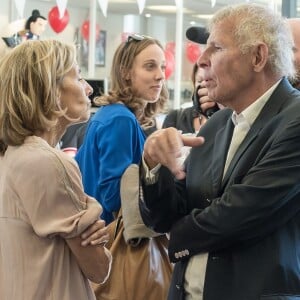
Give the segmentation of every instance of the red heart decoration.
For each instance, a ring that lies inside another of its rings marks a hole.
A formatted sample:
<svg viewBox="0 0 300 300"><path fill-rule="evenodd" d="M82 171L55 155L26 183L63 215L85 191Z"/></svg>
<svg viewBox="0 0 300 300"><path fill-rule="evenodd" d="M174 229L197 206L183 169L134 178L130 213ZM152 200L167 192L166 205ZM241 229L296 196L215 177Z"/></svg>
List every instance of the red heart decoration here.
<svg viewBox="0 0 300 300"><path fill-rule="evenodd" d="M192 63L196 63L199 58L201 54L201 50L199 45L192 42L188 42L186 45L186 56L188 60Z"/></svg>
<svg viewBox="0 0 300 300"><path fill-rule="evenodd" d="M89 37L90 23L87 19L86 22L85 20L81 27L81 33L83 37L86 41L89 41ZM98 41L100 37L100 27L97 23L96 25L95 32L96 37L96 41Z"/></svg>
<svg viewBox="0 0 300 300"><path fill-rule="evenodd" d="M59 33L63 31L67 25L69 21L69 13L66 8L63 18L59 18L59 11L57 6L55 6L49 11L48 16L49 23L52 29L57 33Z"/></svg>
<svg viewBox="0 0 300 300"><path fill-rule="evenodd" d="M165 75L166 81L171 76L174 70L175 66L175 61L174 54L169 50L165 50L164 53L165 53L166 63Z"/></svg>
<svg viewBox="0 0 300 300"><path fill-rule="evenodd" d="M168 41L165 47L165 50L171 51L174 55L175 53L175 51L176 45L174 41L170 41L169 43Z"/></svg>

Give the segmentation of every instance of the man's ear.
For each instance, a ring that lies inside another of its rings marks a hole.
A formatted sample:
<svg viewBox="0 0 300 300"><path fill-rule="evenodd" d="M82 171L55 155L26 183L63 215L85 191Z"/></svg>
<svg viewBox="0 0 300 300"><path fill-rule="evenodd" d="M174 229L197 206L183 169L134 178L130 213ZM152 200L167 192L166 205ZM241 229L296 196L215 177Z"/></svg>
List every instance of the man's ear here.
<svg viewBox="0 0 300 300"><path fill-rule="evenodd" d="M253 56L252 61L253 68L255 72L260 72L265 66L267 62L268 54L268 48L266 44L264 43L257 43L253 48L252 52Z"/></svg>

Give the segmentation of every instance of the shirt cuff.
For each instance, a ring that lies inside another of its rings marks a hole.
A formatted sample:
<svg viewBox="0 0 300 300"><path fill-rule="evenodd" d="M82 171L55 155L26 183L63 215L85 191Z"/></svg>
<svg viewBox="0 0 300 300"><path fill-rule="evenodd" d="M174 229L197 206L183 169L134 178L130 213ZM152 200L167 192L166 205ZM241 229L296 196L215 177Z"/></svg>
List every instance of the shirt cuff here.
<svg viewBox="0 0 300 300"><path fill-rule="evenodd" d="M159 164L152 169L150 170L146 163L144 159L144 154L142 157L142 163L143 169L142 167L143 173L143 177L146 184L147 185L155 184L158 180L158 174L161 167L161 164Z"/></svg>

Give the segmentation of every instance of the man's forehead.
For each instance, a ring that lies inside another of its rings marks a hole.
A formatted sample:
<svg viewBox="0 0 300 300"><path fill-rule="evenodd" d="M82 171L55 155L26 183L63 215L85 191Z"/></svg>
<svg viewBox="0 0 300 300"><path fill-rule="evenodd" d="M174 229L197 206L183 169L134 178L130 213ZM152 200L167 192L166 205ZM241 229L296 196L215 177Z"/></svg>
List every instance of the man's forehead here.
<svg viewBox="0 0 300 300"><path fill-rule="evenodd" d="M233 28L228 23L226 24L222 22L221 24L221 22L212 26L210 32L207 42L208 44L211 43L218 41L218 42L230 39L232 39L234 34Z"/></svg>

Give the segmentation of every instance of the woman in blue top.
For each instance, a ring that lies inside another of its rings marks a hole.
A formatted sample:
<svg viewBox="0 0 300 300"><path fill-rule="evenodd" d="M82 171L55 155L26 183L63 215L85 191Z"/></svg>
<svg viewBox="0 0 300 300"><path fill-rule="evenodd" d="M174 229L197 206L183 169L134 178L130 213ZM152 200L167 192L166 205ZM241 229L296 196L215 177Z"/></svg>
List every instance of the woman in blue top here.
<svg viewBox="0 0 300 300"><path fill-rule="evenodd" d="M145 139L144 130L154 126L154 115L162 111L168 98L167 89L165 85L165 70L166 64L163 47L158 40L148 37L137 35L130 35L117 49L114 55L111 72L111 88L108 94L95 99L95 103L100 107L89 123L84 142L75 157L81 170L85 192L98 200L103 207L102 219L108 224L114 219L114 215L120 208L120 180L123 173L130 164L139 164L141 157Z"/></svg>

